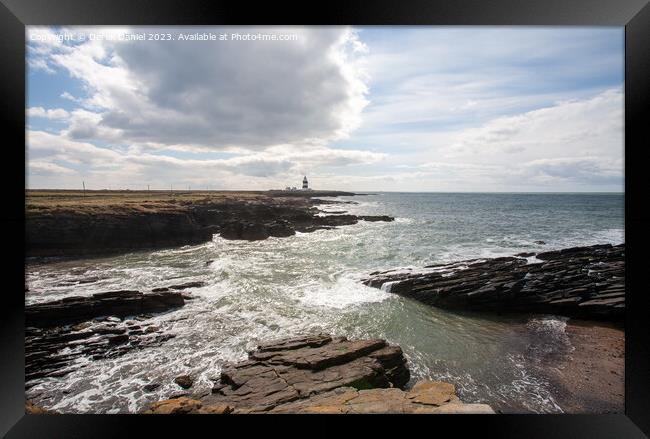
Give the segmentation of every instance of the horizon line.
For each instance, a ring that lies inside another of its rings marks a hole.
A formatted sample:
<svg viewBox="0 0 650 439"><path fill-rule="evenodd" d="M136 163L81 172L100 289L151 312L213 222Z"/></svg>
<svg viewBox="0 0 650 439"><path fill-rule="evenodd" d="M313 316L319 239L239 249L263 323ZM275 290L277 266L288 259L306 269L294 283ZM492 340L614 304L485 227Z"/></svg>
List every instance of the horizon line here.
<svg viewBox="0 0 650 439"><path fill-rule="evenodd" d="M312 192L346 192L358 194L367 193L379 194L382 193L441 193L454 194L461 193L484 194L587 194L624 194L626 191L406 191L383 190L377 191L363 191L332 189L312 189ZM81 189L59 188L25 188L26 191L50 191L111 192L259 192L282 191L282 189L171 189L110 189L106 188L102 189ZM298 190L295 192L302 192Z"/></svg>

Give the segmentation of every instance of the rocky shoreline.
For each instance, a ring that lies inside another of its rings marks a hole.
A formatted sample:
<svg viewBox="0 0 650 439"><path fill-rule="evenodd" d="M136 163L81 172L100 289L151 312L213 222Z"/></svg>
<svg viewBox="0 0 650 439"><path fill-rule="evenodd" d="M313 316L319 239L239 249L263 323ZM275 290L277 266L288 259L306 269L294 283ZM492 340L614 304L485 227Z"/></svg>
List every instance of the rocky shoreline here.
<svg viewBox="0 0 650 439"><path fill-rule="evenodd" d="M147 321L154 314L172 311L185 305L185 301L194 298L186 289L201 286L198 282L156 288L150 293L143 293L136 291L116 291L94 294L90 296L74 296L59 300L29 305L25 306L25 379L27 388L33 386L37 380L48 377L61 377L81 367L75 361L80 358L86 357L96 360L116 357L132 350L158 345L172 338L174 334L164 334L159 327Z"/></svg>
<svg viewBox="0 0 650 439"><path fill-rule="evenodd" d="M401 348L381 340L353 340L324 334L285 339L259 346L241 363L224 365L209 395L192 392L194 377L180 374L174 381L183 390L145 408L144 413L491 413L495 412L486 404L463 404L451 383L424 380L407 389L411 374ZM321 204L349 204L303 196L284 197L250 194L236 197L144 200L104 206L76 204L28 214L28 255L64 255L101 254L172 246L208 241L217 233L224 239L261 240L270 237L283 237L367 221L394 221L390 216L353 216L343 210L325 215L316 207ZM625 314L625 246L610 244L433 265L417 269L399 269L371 273L362 283L443 309L497 313L546 313L580 319L606 321L620 325ZM149 320L153 314L171 312L193 299L190 289L205 286L201 281L174 285L160 286L147 292L125 290L105 292L28 305L25 309L26 389L45 378L61 377L83 366L82 358L97 360L116 357L133 350L160 345L175 335L165 333ZM592 408L615 413L622 402L623 350L621 328L611 331L573 327L567 332L578 345L572 358L559 365L553 378L564 396L563 406L576 413ZM581 376L587 367L594 381L586 385ZM143 386L145 393L162 385L156 381ZM604 341L606 349L590 338L594 333ZM38 414L43 409L27 404L25 409ZM600 397L605 384L610 392ZM605 357L606 371L598 363Z"/></svg>
<svg viewBox="0 0 650 439"><path fill-rule="evenodd" d="M625 244L614 246L607 244L584 247L577 247L539 253L522 253L516 256L485 259L476 259L447 264L431 265L418 270L402 269L371 273L370 277L363 281L366 285L414 299L431 306L448 309L473 311L547 313L586 319L616 321L621 322L625 313L625 272L624 268Z"/></svg>
<svg viewBox="0 0 650 439"><path fill-rule="evenodd" d="M226 239L261 240L271 237L287 237L299 232L303 233L355 224L359 221L394 221L390 216L359 216L342 213L320 216L319 204L334 204L338 202L320 200L314 196L355 195L341 192L312 192L294 196L261 192L253 193L155 193L103 194L97 191L82 195L74 192L57 194L41 191L27 194L26 233L26 256L74 256L112 254L144 249L164 248L208 242L216 233Z"/></svg>
<svg viewBox="0 0 650 439"><path fill-rule="evenodd" d="M174 381L185 392L177 392L169 398L151 404L139 412L146 414L169 414L328 413L332 414L361 413L494 414L494 410L487 404L465 403L459 399L454 384L438 381L422 380L407 388L410 377L407 361L400 347L392 345L381 339L355 340L323 334L305 336L278 340L258 347L248 354L248 359L237 364L225 364L210 393L197 394L192 391L194 379L188 375L177 376ZM118 333L131 339L129 347L121 347L122 351L143 347L152 343L133 344L133 326L126 332L111 320L112 326L101 323L104 330L100 331L96 321L75 329L85 334ZM28 399L25 406L26 414L58 413L38 406ZM97 359L121 354L120 350L110 349L114 344L109 342L104 350L92 356ZM141 319L126 321L126 325L137 323L139 333L156 332L145 329ZM45 376L57 377L74 369L49 370ZM86 349L98 349L98 343L85 341ZM151 391L161 384L145 384L144 391ZM59 336L58 340L70 344L72 340ZM56 367L59 363L50 361L50 365Z"/></svg>
<svg viewBox="0 0 650 439"><path fill-rule="evenodd" d="M260 346L248 354L248 360L224 367L210 395L185 395L155 403L143 411L149 414L170 414L193 413L205 414L252 413L495 413L486 404L465 404L460 401L452 384L432 381L420 381L408 391L404 389L411 376L401 349L380 339L368 340L352 340L323 334L281 340Z"/></svg>

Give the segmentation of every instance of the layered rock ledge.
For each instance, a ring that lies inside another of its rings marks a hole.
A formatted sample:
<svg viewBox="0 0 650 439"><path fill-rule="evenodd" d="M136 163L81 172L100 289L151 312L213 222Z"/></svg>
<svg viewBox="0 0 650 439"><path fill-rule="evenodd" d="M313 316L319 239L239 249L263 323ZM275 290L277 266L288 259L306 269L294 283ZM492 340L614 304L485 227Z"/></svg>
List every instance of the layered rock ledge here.
<svg viewBox="0 0 650 439"><path fill-rule="evenodd" d="M447 264L430 265L420 269L400 269L373 273L363 282L367 285L414 299L431 306L447 309L501 312L536 312L558 314L576 318L618 320L623 319L625 310L625 275L624 266L625 244L614 246L607 244L584 247L577 247L539 253L524 253L510 257L476 259Z"/></svg>
<svg viewBox="0 0 650 439"><path fill-rule="evenodd" d="M248 356L248 360L224 367L211 395L200 398L182 397L157 402L146 409L145 413L161 414L178 413L418 413L493 413L490 407L482 404L464 404L457 398L453 384L427 381L417 383L411 390L402 390L408 383L410 375L402 349L381 339L365 340L353 340L322 334L283 340L260 346Z"/></svg>
<svg viewBox="0 0 650 439"><path fill-rule="evenodd" d="M166 291L145 294L135 291L116 291L96 294L86 297L75 296L55 301L26 306L25 351L25 369L26 387L31 387L40 378L64 376L82 366L75 360L83 357L95 360L106 358L114 358L132 350L158 345L172 338L174 334L164 334L159 327L147 322L152 313L158 313L176 309L184 305L186 298L190 298L190 292L167 292L168 289L184 289L192 283L167 287L158 289Z"/></svg>
<svg viewBox="0 0 650 439"><path fill-rule="evenodd" d="M94 294L90 296L73 296L54 301L34 304L25 306L25 324L29 327L48 327L73 324L83 322L99 316L113 316L122 317L147 313L160 312L183 306L185 302L181 292L154 292L145 294L137 291L122 290Z"/></svg>
<svg viewBox="0 0 650 439"><path fill-rule="evenodd" d="M287 237L299 232L308 232L355 224L359 221L393 221L391 216L360 216L345 214L321 216L317 205L337 203L313 198L318 195L336 196L350 194L331 192L306 192L298 196L275 195L271 192L201 192L171 193L159 191L141 192L77 191L28 191L26 199L26 247L28 256L71 256L119 253L142 249L164 248L208 242L216 233L227 239L260 240L270 237Z"/></svg>

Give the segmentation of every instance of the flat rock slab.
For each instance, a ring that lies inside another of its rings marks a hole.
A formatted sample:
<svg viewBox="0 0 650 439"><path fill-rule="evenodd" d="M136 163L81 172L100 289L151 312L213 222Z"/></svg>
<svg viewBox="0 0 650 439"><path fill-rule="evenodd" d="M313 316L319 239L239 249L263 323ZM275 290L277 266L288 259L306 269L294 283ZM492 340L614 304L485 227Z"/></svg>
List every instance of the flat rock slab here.
<svg viewBox="0 0 650 439"><path fill-rule="evenodd" d="M489 405L463 403L457 396L453 384L437 381L420 381L410 390L406 391L396 388L386 388L361 390L351 387L341 387L328 392L278 405L270 410L261 411L248 407L238 407L230 404L208 403L200 400L183 397L161 401L151 405L144 413L149 414L234 414L257 413L282 414L296 413L301 414L495 414L494 410Z"/></svg>
<svg viewBox="0 0 650 439"><path fill-rule="evenodd" d="M281 340L260 346L249 354L249 360L224 367L212 394L199 399L184 397L165 400L151 405L144 413L162 414L189 413L272 413L490 413L495 413L487 404L465 404L458 398L453 384L436 381L420 381L409 390L403 390L410 376L401 348L380 339L368 340L348 340L344 337L335 337L325 334L320 334Z"/></svg>
<svg viewBox="0 0 650 439"><path fill-rule="evenodd" d="M209 406L205 406L201 401L185 397L180 397L178 398L160 401L151 405L148 409L142 413L146 414L226 414L232 412L232 407L227 405L222 405L216 404Z"/></svg>
<svg viewBox="0 0 650 439"><path fill-rule="evenodd" d="M26 387L31 387L44 378L51 377L61 377L83 366L77 359L84 357L94 360L109 358L115 358L133 350L159 345L174 337L174 334L166 334L161 331L160 327L147 323L146 318L141 320L133 320L114 322L107 319L103 321L88 321L78 325L47 328L25 327L25 377Z"/></svg>
<svg viewBox="0 0 650 439"><path fill-rule="evenodd" d="M263 345L249 354L249 360L233 365L223 367L219 381L212 390L212 394L203 399L206 404L229 404L241 411L264 412L286 403L304 399L317 394L328 392L340 387L350 387L360 389L403 387L408 381L410 376L402 350L397 346L390 345L383 340L354 340L323 334L283 340L276 343Z"/></svg>
<svg viewBox="0 0 650 439"><path fill-rule="evenodd" d="M40 327L49 327L79 323L101 316L114 316L123 317L153 312L161 312L183 306L185 301L181 292L154 292L146 294L136 291L123 290L94 294L90 296L75 296L49 302L25 306L25 326Z"/></svg>
<svg viewBox="0 0 650 439"><path fill-rule="evenodd" d="M184 305L184 295L179 292L161 292L146 294L135 291L113 291L86 296L74 296L55 301L25 306L25 369L26 387L34 386L40 379L51 377L61 377L83 366L76 360L82 357L88 357L94 360L114 358L132 350L158 345L174 337L174 334L162 334L159 327L145 322L150 314L172 310ZM134 316L133 320L122 321L126 316Z"/></svg>
<svg viewBox="0 0 650 439"><path fill-rule="evenodd" d="M327 393L315 396L311 398L286 404L275 408L269 413L334 414L381 414L385 413L394 414L452 414L456 413L473 414L494 414L492 408L485 404L466 404L460 401L456 394L453 384L436 381L420 381L411 390L407 391L395 388L362 390L346 387L339 388Z"/></svg>
<svg viewBox="0 0 650 439"><path fill-rule="evenodd" d="M432 306L449 309L502 312L508 311L549 313L589 319L620 320L624 318L625 308L625 244L614 246L607 244L584 247L577 247L535 254L525 253L526 257L505 257L469 260L446 264L431 265L418 270L403 269L372 273L363 283L367 285L417 300Z"/></svg>

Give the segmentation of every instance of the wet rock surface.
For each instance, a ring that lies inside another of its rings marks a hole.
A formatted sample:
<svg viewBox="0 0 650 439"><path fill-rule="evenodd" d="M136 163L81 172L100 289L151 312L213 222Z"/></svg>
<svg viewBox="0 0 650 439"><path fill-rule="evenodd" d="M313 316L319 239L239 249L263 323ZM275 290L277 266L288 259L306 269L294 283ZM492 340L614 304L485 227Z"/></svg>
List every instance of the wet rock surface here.
<svg viewBox="0 0 650 439"><path fill-rule="evenodd" d="M479 259L428 266L420 270L403 269L372 273L364 284L417 300L429 305L447 309L501 312L542 312L582 318L619 321L623 319L625 310L625 273L624 268L625 244L614 246L607 244L584 247L577 247L534 254L526 253L525 257L536 257L530 261L522 256Z"/></svg>
<svg viewBox="0 0 650 439"><path fill-rule="evenodd" d="M177 376L174 380L175 383L184 389L188 389L188 388L192 387L194 380L188 375L179 375L181 376Z"/></svg>
<svg viewBox="0 0 650 439"><path fill-rule="evenodd" d="M63 376L83 366L83 359L88 358L95 360L117 357L132 350L158 345L175 336L162 333L161 328L145 321L153 314L176 309L184 304L183 296L177 292L165 292L145 294L135 291L114 291L83 297L71 297L60 300L26 306L25 351L25 373L26 387L32 387L38 379ZM127 315L134 319L123 320Z"/></svg>
<svg viewBox="0 0 650 439"><path fill-rule="evenodd" d="M200 288L206 286L206 282L200 281L195 281L193 282L189 282L181 284L172 285L165 287L161 287L155 288L150 291L154 292L167 292L171 290L184 290L192 288Z"/></svg>
<svg viewBox="0 0 650 439"><path fill-rule="evenodd" d="M142 249L164 248L208 242L216 233L226 239L261 240L271 237L287 237L295 235L296 231L307 232L355 224L360 220L371 221L392 221L393 217L381 216L331 215L319 217L316 205L323 204L351 203L316 199L311 197L325 196L355 195L350 193L313 191L309 193L291 194L259 193L255 195L195 198L187 200L171 198L162 200L160 193L150 201L139 198L132 202L125 196L114 201L115 205L103 208L101 204L93 205L91 196L86 202L63 197L60 202L71 203L69 207L54 206L39 210L28 206L26 220L27 256L76 256L92 254L117 254Z"/></svg>
<svg viewBox="0 0 650 439"><path fill-rule="evenodd" d="M491 414L495 413L489 405L483 404L468 404L461 402L457 395L453 384L437 381L419 381L413 388L407 391L395 388L362 390L348 387L342 387L327 393L303 400L285 404L275 408L270 413L361 414L377 414L381 413L400 414Z"/></svg>
<svg viewBox="0 0 650 439"><path fill-rule="evenodd" d="M184 299L182 293L164 291L144 294L137 291L122 290L94 294L90 296L73 296L54 301L29 305L25 306L25 326L46 327L73 324L85 321L101 316L111 316L122 317L153 312L161 312L180 307L184 305Z"/></svg>
<svg viewBox="0 0 650 439"><path fill-rule="evenodd" d="M402 390L409 380L410 375L401 349L380 339L368 340L350 340L323 334L281 340L261 346L249 354L248 360L237 364L225 366L210 396L192 398L183 396L154 403L144 413L335 413L495 413L489 406L482 404L464 404L458 398L453 384L434 381L420 381L411 390Z"/></svg>
<svg viewBox="0 0 650 439"><path fill-rule="evenodd" d="M203 399L206 404L226 404L234 406L236 411L264 412L285 403L302 399L341 387L351 387L360 389L402 387L408 382L410 375L401 349L397 346L390 345L383 340L354 340L322 334L285 340L261 346L249 354L249 360L224 367L211 395Z"/></svg>
<svg viewBox="0 0 650 439"><path fill-rule="evenodd" d="M73 331L66 327L44 330L36 328L26 328L25 347L25 360L26 386L30 387L30 381L47 377L61 377L83 366L75 361L87 357L97 360L105 358L114 358L134 349L139 349L160 344L172 338L173 334L163 334L159 331L150 332L144 336L140 328L124 327L116 324L111 327L100 325L81 331ZM117 335L108 335L114 332L124 332ZM146 323L141 327L148 327Z"/></svg>
<svg viewBox="0 0 650 439"><path fill-rule="evenodd" d="M222 405L216 404L208 406L204 405L201 401L182 396L182 397L161 401L160 401L151 405L148 409L143 412L145 414L227 414L232 412L232 407L227 405Z"/></svg>
<svg viewBox="0 0 650 439"><path fill-rule="evenodd" d="M139 349L159 345L175 336L171 334L165 334L158 328L145 321L141 321L136 325L103 321L92 321L88 327L81 329L68 326L42 329L28 326L25 330L25 375L26 387L30 387L36 384L36 380L48 377L62 377L84 365L84 359L98 360L117 357L135 349ZM150 391L155 387L150 386Z"/></svg>

